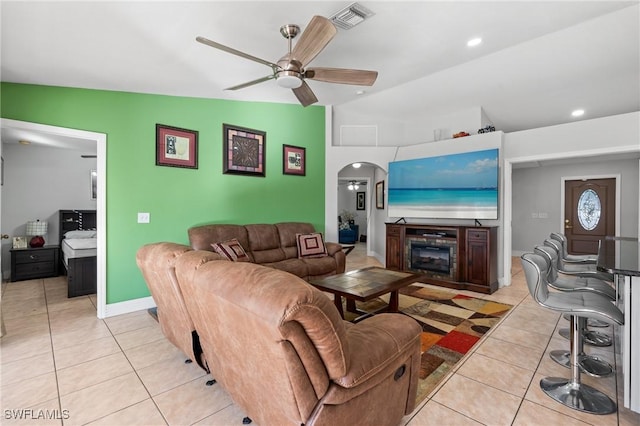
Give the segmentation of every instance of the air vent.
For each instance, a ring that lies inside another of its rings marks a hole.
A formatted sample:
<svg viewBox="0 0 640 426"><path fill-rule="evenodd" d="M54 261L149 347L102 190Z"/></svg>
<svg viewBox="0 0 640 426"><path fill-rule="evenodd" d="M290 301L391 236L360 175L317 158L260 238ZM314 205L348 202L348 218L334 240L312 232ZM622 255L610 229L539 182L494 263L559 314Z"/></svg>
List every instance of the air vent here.
<svg viewBox="0 0 640 426"><path fill-rule="evenodd" d="M352 28L375 14L372 11L357 3L352 3L352 4L336 13L333 16L329 17L330 21L337 27L347 30Z"/></svg>

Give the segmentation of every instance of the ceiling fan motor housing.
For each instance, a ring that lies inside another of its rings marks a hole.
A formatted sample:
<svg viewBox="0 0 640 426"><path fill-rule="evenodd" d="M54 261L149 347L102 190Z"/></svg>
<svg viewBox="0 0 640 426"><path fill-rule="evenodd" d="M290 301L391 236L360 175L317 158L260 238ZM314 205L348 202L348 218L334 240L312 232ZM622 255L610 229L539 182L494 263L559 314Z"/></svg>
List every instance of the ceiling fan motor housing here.
<svg viewBox="0 0 640 426"><path fill-rule="evenodd" d="M303 77L301 72L302 64L288 54L279 60L277 64L279 69L276 73L277 82L279 86L292 89L300 87L302 84Z"/></svg>

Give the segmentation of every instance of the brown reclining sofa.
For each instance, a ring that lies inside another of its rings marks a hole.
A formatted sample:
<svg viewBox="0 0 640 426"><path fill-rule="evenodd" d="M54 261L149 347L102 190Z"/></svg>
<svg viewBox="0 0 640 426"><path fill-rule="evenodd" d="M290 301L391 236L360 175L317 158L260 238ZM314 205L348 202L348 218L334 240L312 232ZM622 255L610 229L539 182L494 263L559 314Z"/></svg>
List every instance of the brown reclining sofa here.
<svg viewBox="0 0 640 426"><path fill-rule="evenodd" d="M211 373L239 407L259 425L399 425L402 417L414 410L420 364L420 327L415 320L402 314L379 314L354 324L343 320L329 297L298 277L282 271L246 262L213 261L205 251L189 251L176 258L175 272L200 339Z"/></svg>
<svg viewBox="0 0 640 426"><path fill-rule="evenodd" d="M331 242L324 242L328 255L320 257L307 257L299 258L296 234L314 234L315 230L312 224L299 222L284 222L273 224L251 224L247 225L217 224L197 226L189 229L188 234L191 247L195 250L201 250L214 251L212 244L225 242L236 239L240 244L248 256L250 262L259 264L288 272L308 281L312 279L342 273L345 269L345 254L340 244Z"/></svg>
<svg viewBox="0 0 640 426"><path fill-rule="evenodd" d="M414 320L401 314L380 314L355 324L342 320L331 300L323 293L291 274L247 262L231 262L208 250L196 250L184 245L164 242L145 245L138 251L137 260L158 307L158 318L163 332L172 343L196 360L201 356L206 367L247 415L261 425L302 424L368 424L395 425L415 408L420 353L420 328ZM246 244L254 260L256 249L270 244L250 244L247 236ZM344 253L339 251L335 269L344 271ZM197 337L204 354L194 354L192 336ZM206 225L224 227L215 231L234 229L234 225ZM203 233L189 231L197 237L203 238Z"/></svg>
<svg viewBox="0 0 640 426"><path fill-rule="evenodd" d="M198 363L203 369L208 370L196 330L184 297L175 277L175 263L177 258L184 253L195 249L208 251L207 260L226 260L214 251L212 244L224 242L235 238L246 249L249 260L292 273L305 279L325 276L344 272L345 264L345 255L340 244L326 242L325 246L327 250L327 256L298 259L296 238L296 234L311 234L315 232L312 224L297 222L288 222L271 225L264 224L248 225L207 225L194 227L188 230L191 247L181 244L166 242L145 245L138 250L136 260L158 309L157 316L162 331L167 339L190 359Z"/></svg>

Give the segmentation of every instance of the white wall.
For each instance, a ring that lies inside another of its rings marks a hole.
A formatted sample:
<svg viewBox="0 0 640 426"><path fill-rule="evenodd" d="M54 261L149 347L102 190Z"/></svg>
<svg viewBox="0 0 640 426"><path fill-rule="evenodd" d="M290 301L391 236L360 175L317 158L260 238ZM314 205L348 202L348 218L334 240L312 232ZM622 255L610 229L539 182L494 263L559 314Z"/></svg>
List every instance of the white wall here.
<svg viewBox="0 0 640 426"><path fill-rule="evenodd" d="M95 158L80 158L84 151L52 148L32 145L3 144L2 155L4 162L4 184L2 188L2 232L12 236L25 236L26 221L38 219L48 222L48 234L44 236L47 244L58 244L58 209L96 209L96 200L90 199L90 170L96 170L97 163ZM2 261L3 275L8 277L10 269L9 251L12 245L12 240L2 240Z"/></svg>
<svg viewBox="0 0 640 426"><path fill-rule="evenodd" d="M638 160L630 159L610 161L592 161L587 164L544 165L540 167L530 167L512 170L512 254L518 256L525 252L529 252L537 245L542 244L551 232L563 232L564 207L562 200L562 193L564 186L563 178L580 178L584 176L587 169L590 176L606 177L616 177L619 193L619 207L617 213L620 219L617 225L619 231L618 235L629 236L638 236L638 216L639 192L638 179L639 175Z"/></svg>
<svg viewBox="0 0 640 426"><path fill-rule="evenodd" d="M326 219L325 230L328 239L337 240L337 181L339 171L347 165L356 162L366 162L377 165L386 172L390 161L413 158L440 153L451 153L501 147L501 198L500 221L483 221L483 225L501 224L499 233L501 258L498 275L502 285L510 284L511 252L511 226L512 216L512 183L511 164L542 159L595 156L611 153L640 153L640 112L625 114L590 120L583 120L573 123L505 134L495 132L462 138L402 147L382 146L350 147L335 146L333 142L333 122L345 123L344 117L340 117L340 109L334 110L327 106L326 127L327 139L326 143L325 210ZM377 212L371 216L372 222L370 229L375 230L367 237L372 239L376 251L384 248L384 222L389 221L385 207L384 214ZM378 124L372 116L368 124ZM384 258L383 250L378 255ZM588 173L588 163L584 170Z"/></svg>
<svg viewBox="0 0 640 426"><path fill-rule="evenodd" d="M353 102L345 105L333 107L335 112L333 134L333 144L340 146L402 146L432 142L436 140L434 130L440 130L441 139L451 139L453 134L463 131L473 134L490 122L480 106L436 116L423 115L406 116L403 120L391 119L382 115L376 116L365 116L360 113L360 104ZM371 137L372 128L375 129L375 138ZM370 138L370 143L366 144L366 138Z"/></svg>
<svg viewBox="0 0 640 426"><path fill-rule="evenodd" d="M598 156L604 154L620 152L637 152L640 148L640 112L630 113L590 120L582 120L571 123L505 134L504 158L514 162L522 162L536 160L575 157Z"/></svg>
<svg viewBox="0 0 640 426"><path fill-rule="evenodd" d="M592 160L610 154L620 154L629 153L635 160L636 168L638 163L637 159L640 152L640 112L635 112L590 120L583 120L572 123L506 134L504 144L504 168L505 218L504 223L512 226L505 226L503 230L504 260L504 270L509 271L512 252L512 235L514 228L526 224L514 220L512 209L513 202L512 173L512 164L534 164L538 161L571 158L588 158ZM640 220L638 217L640 190L633 182L633 173L627 172L628 179L623 182L624 185L632 185L630 191L634 193L636 208L632 209L632 213L621 216L621 228L631 232L635 228L637 233ZM598 169L589 162L580 167L580 173L585 175L597 174ZM561 220L557 218L558 222L552 229L558 229ZM572 174L578 173L572 169Z"/></svg>

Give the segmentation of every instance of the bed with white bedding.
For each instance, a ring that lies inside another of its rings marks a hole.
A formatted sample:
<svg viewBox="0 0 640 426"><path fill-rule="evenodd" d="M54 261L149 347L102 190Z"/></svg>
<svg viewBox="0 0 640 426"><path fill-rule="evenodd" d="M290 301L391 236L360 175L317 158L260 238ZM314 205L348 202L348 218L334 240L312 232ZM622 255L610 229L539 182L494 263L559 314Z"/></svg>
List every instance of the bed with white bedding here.
<svg viewBox="0 0 640 426"><path fill-rule="evenodd" d="M68 298L84 295L92 294L96 293L97 269L97 259L96 255L97 241L97 234L95 230L74 230L65 233L61 242L62 261L68 277Z"/></svg>

